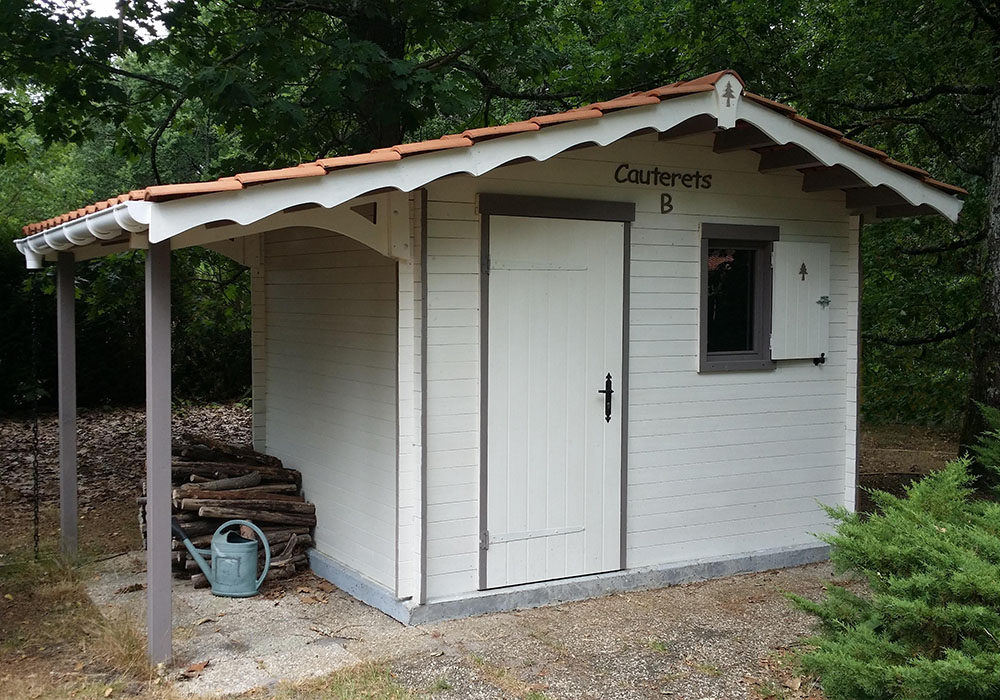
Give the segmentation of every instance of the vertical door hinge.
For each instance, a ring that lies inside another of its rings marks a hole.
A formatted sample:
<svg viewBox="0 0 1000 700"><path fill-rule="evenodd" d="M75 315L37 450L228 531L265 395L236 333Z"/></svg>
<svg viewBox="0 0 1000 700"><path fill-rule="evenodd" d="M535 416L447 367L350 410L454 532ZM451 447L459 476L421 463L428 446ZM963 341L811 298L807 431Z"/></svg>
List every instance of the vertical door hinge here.
<svg viewBox="0 0 1000 700"><path fill-rule="evenodd" d="M489 549L489 534L488 530L480 532L479 544L479 548L484 551Z"/></svg>

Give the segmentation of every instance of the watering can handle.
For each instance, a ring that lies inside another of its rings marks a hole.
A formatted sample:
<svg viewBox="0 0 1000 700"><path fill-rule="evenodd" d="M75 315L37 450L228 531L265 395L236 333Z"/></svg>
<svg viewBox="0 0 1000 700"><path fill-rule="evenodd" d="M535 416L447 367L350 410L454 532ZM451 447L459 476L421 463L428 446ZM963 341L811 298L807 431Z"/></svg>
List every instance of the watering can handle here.
<svg viewBox="0 0 1000 700"><path fill-rule="evenodd" d="M268 540L264 533L255 524L246 520L237 519L228 521L219 526L215 533L219 533L234 525L245 525L255 531L260 539L265 549L265 560L263 570L256 582L255 587L259 589L269 570L271 558L271 552Z"/></svg>

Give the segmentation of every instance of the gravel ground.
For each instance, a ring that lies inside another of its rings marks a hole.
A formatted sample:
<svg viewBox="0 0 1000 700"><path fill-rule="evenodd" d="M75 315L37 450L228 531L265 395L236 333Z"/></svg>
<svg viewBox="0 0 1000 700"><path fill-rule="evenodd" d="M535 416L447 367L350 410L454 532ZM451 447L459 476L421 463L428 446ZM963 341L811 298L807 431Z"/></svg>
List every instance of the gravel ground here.
<svg viewBox="0 0 1000 700"><path fill-rule="evenodd" d="M792 608L783 595L787 590L816 598L833 576L829 564L818 564L528 610L451 621L420 627L405 627L308 573L288 582L266 584L260 597L240 600L211 597L209 592L175 584L175 689L184 695L215 696L241 693L256 687L271 687L279 680L301 680L371 659L388 664L398 682L423 697L478 700L517 698L537 700L634 700L669 697L679 700L822 699L809 679L798 678L781 658L812 631L812 620ZM144 592L119 592L142 579L140 555L109 563L90 587L91 598L107 612L130 608L141 620ZM191 665L209 661L203 671L185 672Z"/></svg>

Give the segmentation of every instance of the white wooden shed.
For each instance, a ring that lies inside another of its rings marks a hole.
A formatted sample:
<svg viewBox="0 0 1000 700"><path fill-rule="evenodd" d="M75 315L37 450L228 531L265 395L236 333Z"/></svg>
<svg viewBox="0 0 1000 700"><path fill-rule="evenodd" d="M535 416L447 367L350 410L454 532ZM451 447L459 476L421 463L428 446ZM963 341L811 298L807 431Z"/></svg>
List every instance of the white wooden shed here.
<svg viewBox="0 0 1000 700"><path fill-rule="evenodd" d="M130 248L147 248L147 311L150 652L155 660L169 657L169 250L194 245L211 247L251 267L253 278L253 393L255 445L302 472L305 496L318 507L312 568L352 594L404 622L420 622L818 560L827 554L812 534L829 527L819 503L854 506L857 450L859 239L862 219L937 214L956 221L964 192L748 91L738 74L723 72L554 115L351 156L202 183L151 187L28 227L17 244L31 268L59 259L63 505L67 547L75 535L75 445L73 377L72 262Z"/></svg>

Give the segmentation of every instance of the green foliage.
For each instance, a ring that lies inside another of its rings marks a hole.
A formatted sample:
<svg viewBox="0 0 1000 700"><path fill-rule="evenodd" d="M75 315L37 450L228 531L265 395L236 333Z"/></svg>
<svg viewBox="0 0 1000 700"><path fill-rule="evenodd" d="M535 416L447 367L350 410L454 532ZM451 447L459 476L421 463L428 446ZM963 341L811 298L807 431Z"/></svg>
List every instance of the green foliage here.
<svg viewBox="0 0 1000 700"><path fill-rule="evenodd" d="M280 166L554 111L727 68L741 72L753 91L791 103L801 112L971 191L960 227L937 221L896 220L866 227L862 249L865 285L862 303L862 414L865 420L957 425L965 405L975 343L970 330L981 313L982 242L989 163L989 102L999 89L997 11L991 4L961 0L769 0L765 2L622 0L370 0L365 2L240 0L138 1L122 3L123 19L93 16L85 0L11 0L0 4L0 160L0 245L23 224L154 182L203 180L261 167ZM0 340L0 393L23 368L23 336L24 273L6 265L7 250L0 254L0 323L18 333ZM177 312L191 340L215 313L194 300L230 277L217 260L213 273L192 264L175 293L183 300ZM93 305L86 323L97 323L110 310L135 300L123 262L88 267ZM247 305L231 286L220 319L232 324ZM95 335L124 349L129 339L106 322ZM181 354L195 366L213 357L208 344Z"/></svg>
<svg viewBox="0 0 1000 700"><path fill-rule="evenodd" d="M798 606L820 619L822 632L803 660L807 670L821 677L826 695L833 700L988 700L1000 696L1000 504L976 497L967 460L956 460L911 486L902 498L883 493L872 494L880 510L866 519L841 507L826 509L837 522L836 532L822 537L832 546L831 557L838 572L850 572L863 578L868 591L860 596L834 584L828 587L826 598L818 602L791 595Z"/></svg>
<svg viewBox="0 0 1000 700"><path fill-rule="evenodd" d="M29 158L0 169L0 329L0 411L26 410L36 394L44 406L50 406L55 396L55 336L54 269L29 274L21 256L10 242L25 223L136 187L142 168L115 151L109 129L102 126L105 135L78 145L45 146L28 127L17 132L17 146ZM176 398L220 400L238 398L246 392L250 370L249 295L247 270L223 256L198 248L175 252L172 265L173 359L174 390ZM77 263L77 327L78 395L81 405L138 404L144 400L144 258L141 250ZM164 145L164 159L184 177L187 150L199 146L200 135L195 130ZM37 357L32 346L32 332L37 334Z"/></svg>
<svg viewBox="0 0 1000 700"><path fill-rule="evenodd" d="M977 444L969 446L969 450L974 458L977 466L981 469L983 478L994 484L1000 483L1000 409L983 404L976 403L987 429L977 437Z"/></svg>

